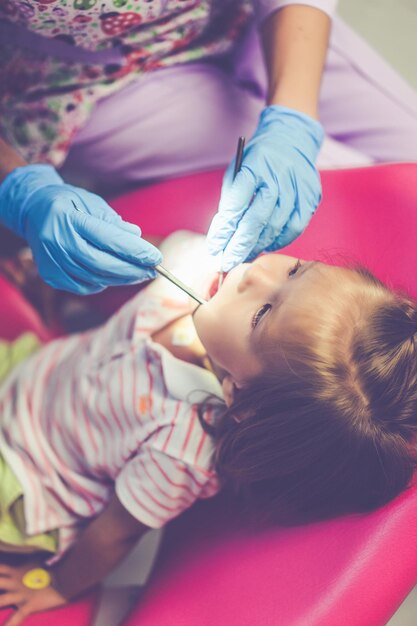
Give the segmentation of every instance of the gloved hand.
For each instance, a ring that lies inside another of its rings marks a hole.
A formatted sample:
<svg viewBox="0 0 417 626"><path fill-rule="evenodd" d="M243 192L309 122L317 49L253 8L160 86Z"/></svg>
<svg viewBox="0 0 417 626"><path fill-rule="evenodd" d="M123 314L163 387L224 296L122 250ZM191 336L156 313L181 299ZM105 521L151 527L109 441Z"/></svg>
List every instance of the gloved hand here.
<svg viewBox="0 0 417 626"><path fill-rule="evenodd" d="M224 177L218 212L213 219L208 234L207 244L210 254L217 255L223 251L222 270L226 272L239 263L252 259L264 250L272 251L287 245L303 232L321 199L321 185L315 162L325 134L320 123L304 114L283 106L271 105L262 111L257 129L244 151L242 165L233 182L234 161L229 166Z"/></svg>
<svg viewBox="0 0 417 626"><path fill-rule="evenodd" d="M141 231L138 226L125 222L100 196L65 183L52 166L39 164L20 167L12 171L0 186L0 222L26 240L30 247L41 276L51 286L81 294L96 293L111 285L122 285L138 283L155 276L153 266L161 261L162 256L159 250L141 238Z"/></svg>

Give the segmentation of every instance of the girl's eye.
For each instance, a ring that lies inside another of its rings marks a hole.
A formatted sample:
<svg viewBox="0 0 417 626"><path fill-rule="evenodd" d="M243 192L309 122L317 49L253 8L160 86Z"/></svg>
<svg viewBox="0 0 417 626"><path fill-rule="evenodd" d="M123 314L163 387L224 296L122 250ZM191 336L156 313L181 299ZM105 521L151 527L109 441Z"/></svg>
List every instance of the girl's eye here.
<svg viewBox="0 0 417 626"><path fill-rule="evenodd" d="M297 262L293 268L289 270L288 275L288 276L292 276L297 273L298 270L301 266L301 261L299 260L297 260Z"/></svg>
<svg viewBox="0 0 417 626"><path fill-rule="evenodd" d="M252 328L254 329L258 324L263 316L271 309L272 305L270 304L264 304L255 314L252 319Z"/></svg>

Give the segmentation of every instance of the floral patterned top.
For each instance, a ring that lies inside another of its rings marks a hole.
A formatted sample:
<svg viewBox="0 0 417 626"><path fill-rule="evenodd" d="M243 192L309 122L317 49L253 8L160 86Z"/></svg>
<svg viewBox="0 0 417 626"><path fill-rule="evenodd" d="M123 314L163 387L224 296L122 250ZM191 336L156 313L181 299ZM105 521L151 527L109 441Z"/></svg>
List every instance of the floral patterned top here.
<svg viewBox="0 0 417 626"><path fill-rule="evenodd" d="M48 162L56 166L62 165L75 133L85 123L97 100L114 92L147 72L163 67L226 53L240 36L253 14L252 2L248 0L0 0L0 135L29 162Z"/></svg>
<svg viewBox="0 0 417 626"><path fill-rule="evenodd" d="M48 162L56 166L62 164L77 131L87 120L97 100L118 90L145 73L160 68L224 54L231 50L254 15L260 21L273 11L290 4L298 4L300 0L0 0L0 135L20 152L28 162ZM332 16L338 0L303 0L302 4L315 6Z"/></svg>

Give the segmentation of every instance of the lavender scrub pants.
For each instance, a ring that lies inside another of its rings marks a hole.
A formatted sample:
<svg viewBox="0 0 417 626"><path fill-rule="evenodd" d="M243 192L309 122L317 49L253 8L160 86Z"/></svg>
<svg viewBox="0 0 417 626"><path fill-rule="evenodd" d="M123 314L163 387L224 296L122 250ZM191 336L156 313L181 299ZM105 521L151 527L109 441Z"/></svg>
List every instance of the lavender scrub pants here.
<svg viewBox="0 0 417 626"><path fill-rule="evenodd" d="M61 172L67 180L101 191L110 188L122 188L154 180L226 166L233 156L239 135L251 136L256 128L259 114L264 106L266 75L256 31L254 27L234 54L234 60L228 64L212 61L190 63L163 69L142 76L119 92L99 101L90 119L76 137ZM320 120L324 127L326 138L318 160L318 167L325 168L359 166L376 162L417 161L417 93L358 35L336 16L334 21L320 97Z"/></svg>

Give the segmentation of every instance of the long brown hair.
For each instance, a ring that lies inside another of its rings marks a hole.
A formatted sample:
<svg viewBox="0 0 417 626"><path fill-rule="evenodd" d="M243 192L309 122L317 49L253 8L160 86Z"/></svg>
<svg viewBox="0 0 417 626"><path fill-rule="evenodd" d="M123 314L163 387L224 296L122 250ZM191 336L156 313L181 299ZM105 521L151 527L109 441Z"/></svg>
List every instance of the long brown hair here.
<svg viewBox="0 0 417 626"><path fill-rule="evenodd" d="M296 524L333 517L343 514L370 511L386 503L407 487L417 464L412 442L417 432L417 303L406 295L392 292L365 269L355 268L354 273L361 288L354 301L360 317L347 308L342 317L349 322L349 332L332 319L332 311L323 323L329 339L326 344L299 332L297 341L285 341L267 350L265 373L245 388L238 390L232 405L211 425L204 420L202 410L199 415L202 426L216 441L214 465L221 482L237 494L258 523ZM285 353L285 366L274 367L274 355Z"/></svg>

